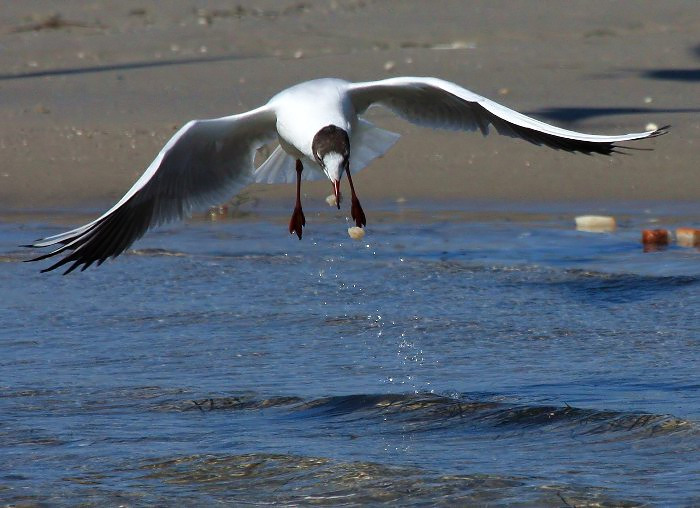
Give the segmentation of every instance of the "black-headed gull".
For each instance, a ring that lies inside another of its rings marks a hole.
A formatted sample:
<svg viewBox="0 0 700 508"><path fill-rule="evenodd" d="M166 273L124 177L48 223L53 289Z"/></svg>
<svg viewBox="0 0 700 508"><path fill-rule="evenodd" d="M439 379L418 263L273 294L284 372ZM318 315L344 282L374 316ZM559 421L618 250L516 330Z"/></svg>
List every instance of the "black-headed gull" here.
<svg viewBox="0 0 700 508"><path fill-rule="evenodd" d="M501 134L524 139L532 143L573 152L610 154L623 142L657 136L665 132L665 128L645 132L611 136L585 134L559 128L523 115L450 82L430 77L399 77L373 82L352 83L337 79L320 79L298 84L280 92L263 106L248 112L223 118L190 121L169 140L141 177L115 205L96 220L78 228L39 240L27 247L60 247L30 261L40 260L71 251L43 272L71 263L66 274L82 265L82 270L120 254L151 227L189 215L192 210L226 200L252 182L296 183L296 202L288 230L301 238L305 222L300 195L301 180L328 177L332 183L336 204L340 209L340 181L346 173L351 192L351 215L358 227L366 225L366 218L356 194L351 175L388 150L400 137L359 118L371 105L384 106L410 122L434 128L471 131L478 129L486 136L490 123ZM276 140L280 144L260 167L254 168L255 151L264 144Z"/></svg>

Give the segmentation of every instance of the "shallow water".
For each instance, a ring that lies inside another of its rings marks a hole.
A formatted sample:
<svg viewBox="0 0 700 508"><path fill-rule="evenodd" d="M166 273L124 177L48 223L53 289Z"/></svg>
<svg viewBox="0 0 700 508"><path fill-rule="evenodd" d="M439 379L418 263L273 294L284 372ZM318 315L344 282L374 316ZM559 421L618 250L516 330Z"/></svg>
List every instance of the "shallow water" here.
<svg viewBox="0 0 700 508"><path fill-rule="evenodd" d="M63 229L39 220L0 222L0 318L0 500L6 503L91 504L212 503L360 504L390 502L402 505L455 504L688 506L700 504L700 251L675 246L656 252L642 252L638 233L655 215L627 208L616 233L596 234L573 231L571 215L556 209L462 214L447 211L371 213L368 234L361 243L348 239L345 220L331 212L309 213L303 242L287 237L285 218L275 216L173 225L151 233L117 261L65 277L37 272L42 266L18 262L27 254L14 246ZM688 210L655 205L666 212L662 225L687 225Z"/></svg>

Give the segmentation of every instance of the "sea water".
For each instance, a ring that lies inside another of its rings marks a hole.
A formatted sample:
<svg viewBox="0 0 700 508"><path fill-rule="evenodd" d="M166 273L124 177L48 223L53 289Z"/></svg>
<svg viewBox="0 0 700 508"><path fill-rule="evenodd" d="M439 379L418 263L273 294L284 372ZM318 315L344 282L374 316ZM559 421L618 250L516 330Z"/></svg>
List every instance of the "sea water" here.
<svg viewBox="0 0 700 508"><path fill-rule="evenodd" d="M286 217L273 214L211 222L197 220L156 229L116 260L67 276L37 271L48 264L22 264L29 254L16 246L81 223L82 219L7 219L0 224L0 496L3 503L60 505L235 504L490 504L577 506L585 504L691 506L700 503L700 250L676 246L645 253L639 239L642 227L687 225L687 212L656 204L656 210L673 210L660 219L642 206L629 206L616 232L595 234L575 231L571 214L558 209L466 214L447 211L368 213L367 235L359 243L348 238L345 216L326 211L308 213L303 242L286 233Z"/></svg>

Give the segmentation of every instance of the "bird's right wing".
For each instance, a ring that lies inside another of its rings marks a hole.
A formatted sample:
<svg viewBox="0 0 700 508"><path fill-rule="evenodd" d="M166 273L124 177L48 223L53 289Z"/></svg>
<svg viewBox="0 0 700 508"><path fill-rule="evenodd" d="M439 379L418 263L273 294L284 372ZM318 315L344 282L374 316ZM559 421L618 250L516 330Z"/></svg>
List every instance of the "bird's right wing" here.
<svg viewBox="0 0 700 508"><path fill-rule="evenodd" d="M347 91L356 111L360 114L374 104L383 106L412 123L437 128L472 131L478 129L486 136L491 124L501 134L524 139L535 144L575 152L611 154L620 145L616 143L652 137L665 133L666 126L652 131L611 136L587 134L560 128L524 115L450 82L430 77L397 77L379 81L347 84Z"/></svg>
<svg viewBox="0 0 700 508"><path fill-rule="evenodd" d="M227 199L251 182L254 168L255 149L276 138L274 111L267 105L247 113L215 119L190 121L170 139L144 173L131 188L111 209L95 220L81 227L36 241L27 247L41 247L60 246L48 253L29 261L36 261L72 251L44 271L51 270L72 262L65 274L82 265L83 270L95 262L99 265L108 258L119 255L151 227L188 216L193 209L207 206Z"/></svg>

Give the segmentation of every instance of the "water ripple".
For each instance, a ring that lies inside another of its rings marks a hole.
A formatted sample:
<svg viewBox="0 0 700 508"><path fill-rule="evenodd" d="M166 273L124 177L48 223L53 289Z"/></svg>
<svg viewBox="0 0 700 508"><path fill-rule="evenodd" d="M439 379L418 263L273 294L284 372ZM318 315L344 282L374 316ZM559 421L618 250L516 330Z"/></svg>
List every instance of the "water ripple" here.
<svg viewBox="0 0 700 508"><path fill-rule="evenodd" d="M625 412L579 408L570 406L526 405L474 399L468 395L450 397L427 393L405 394L390 393L331 396L305 401L297 397L284 396L261 398L250 396L213 397L186 401L172 401L156 406L160 410L179 410L219 411L256 410L274 408L286 411L287 416L305 419L343 420L343 423L380 421L390 425L394 424L399 432L424 432L456 427L469 430L501 432L505 429L521 432L545 427L575 435L603 435L614 440L643 439L673 434L700 437L700 428L695 422L668 415Z"/></svg>
<svg viewBox="0 0 700 508"><path fill-rule="evenodd" d="M134 479L134 484L144 486L157 481L179 486L181 495L206 496L212 501L231 501L241 504L307 504L361 506L391 503L403 506L449 506L469 504L501 504L516 501L541 506L631 506L640 506L639 502L612 497L605 489L581 485L560 485L543 482L537 477L476 474L445 475L414 467L385 465L369 462L343 462L321 457L259 453L235 455L195 455L144 462L139 468L142 473Z"/></svg>

